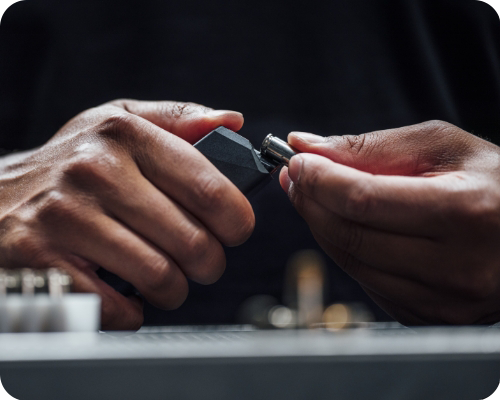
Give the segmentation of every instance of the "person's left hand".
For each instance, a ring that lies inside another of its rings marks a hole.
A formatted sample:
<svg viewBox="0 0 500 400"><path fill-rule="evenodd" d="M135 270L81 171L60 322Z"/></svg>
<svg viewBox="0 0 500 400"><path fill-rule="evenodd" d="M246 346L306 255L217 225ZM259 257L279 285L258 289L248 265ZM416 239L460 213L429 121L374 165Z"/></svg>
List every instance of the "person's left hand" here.
<svg viewBox="0 0 500 400"><path fill-rule="evenodd" d="M362 135L325 138L311 134L293 133L289 135L289 143L300 151L313 154L300 154L292 157L289 167L282 170L280 181L295 207L308 223L317 241L336 263L361 284L367 293L394 318L408 325L435 324L486 324L500 321L500 148L447 123L434 121L418 125Z"/></svg>

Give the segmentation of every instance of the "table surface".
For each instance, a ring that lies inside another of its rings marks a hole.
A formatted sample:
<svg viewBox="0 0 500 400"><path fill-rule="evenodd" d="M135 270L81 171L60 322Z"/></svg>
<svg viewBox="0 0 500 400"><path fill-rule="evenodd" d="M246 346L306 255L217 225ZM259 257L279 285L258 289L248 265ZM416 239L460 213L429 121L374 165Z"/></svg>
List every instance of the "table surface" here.
<svg viewBox="0 0 500 400"><path fill-rule="evenodd" d="M36 399L130 399L145 398L149 400L171 398L187 399L212 398L220 400L281 399L293 400L306 399L433 399L476 400L488 397L497 386L500 376L500 329L496 327L486 328L429 328L413 329L376 325L369 329L357 329L334 332L322 329L308 330L257 331L249 327L180 327L146 328L135 334L110 334L102 333L0 334L0 378L13 397L23 400Z"/></svg>

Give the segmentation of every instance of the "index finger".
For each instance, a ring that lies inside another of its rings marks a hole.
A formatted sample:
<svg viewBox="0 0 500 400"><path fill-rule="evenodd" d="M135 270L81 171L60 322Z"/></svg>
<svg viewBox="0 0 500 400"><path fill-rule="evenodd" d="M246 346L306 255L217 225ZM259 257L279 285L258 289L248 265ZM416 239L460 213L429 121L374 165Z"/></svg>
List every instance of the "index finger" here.
<svg viewBox="0 0 500 400"><path fill-rule="evenodd" d="M326 208L347 219L380 229L406 234L420 235L430 237L429 233L438 232L442 229L443 213L450 209L451 197L460 190L460 182L453 186L453 190L450 190L449 180L454 179L447 175L428 177L411 177L375 175L336 163L322 156L302 153L293 157L290 162L288 173L298 190L315 200Z"/></svg>
<svg viewBox="0 0 500 400"><path fill-rule="evenodd" d="M206 134L220 126L223 126L234 131L240 130L243 124L243 117L241 113L228 110L217 110L195 103L188 103L173 101L142 101L127 99L121 99L109 103L147 120L163 129L176 135L193 144L202 138Z"/></svg>

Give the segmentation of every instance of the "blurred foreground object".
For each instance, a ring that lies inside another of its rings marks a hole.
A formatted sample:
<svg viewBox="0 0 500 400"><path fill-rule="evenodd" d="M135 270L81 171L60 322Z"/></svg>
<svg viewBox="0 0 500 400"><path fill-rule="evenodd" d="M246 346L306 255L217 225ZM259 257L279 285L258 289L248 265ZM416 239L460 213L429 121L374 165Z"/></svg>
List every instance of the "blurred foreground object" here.
<svg viewBox="0 0 500 400"><path fill-rule="evenodd" d="M258 295L250 297L241 305L238 315L238 321L242 324L248 324L259 329L325 329L333 331L358 328L370 328L374 326L375 318L373 314L364 303L335 303L325 308L327 272L322 254L316 250L306 249L294 252L287 263L287 271L285 282L283 305L274 297L269 295Z"/></svg>
<svg viewBox="0 0 500 400"><path fill-rule="evenodd" d="M270 319L270 314L275 307L279 307L278 300L271 296L267 295L257 295L249 298L242 304L238 313L238 321L242 324L249 324L260 329L269 329L273 327L273 325Z"/></svg>
<svg viewBox="0 0 500 400"><path fill-rule="evenodd" d="M285 290L286 302L289 307L297 310L297 327L309 327L322 321L324 302L325 273L324 260L321 254L314 250L302 250L291 256L288 263Z"/></svg>
<svg viewBox="0 0 500 400"><path fill-rule="evenodd" d="M246 300L239 309L239 323L250 324L261 329L268 329L310 328L322 322L324 303L325 270L323 257L318 251L306 249L298 251L291 256L287 263L287 271L285 280L284 297L285 305L281 305L277 299L268 295L257 295Z"/></svg>
<svg viewBox="0 0 500 400"><path fill-rule="evenodd" d="M323 323L315 326L319 328L325 328L329 330L338 330L361 327L367 326L374 322L374 316L366 306L362 303L336 303L338 304L333 304L326 308L322 316Z"/></svg>
<svg viewBox="0 0 500 400"><path fill-rule="evenodd" d="M72 280L68 274L57 269L39 270L26 269L18 270L8 270L0 269L0 333L15 332L89 332L98 330L100 322L100 307L101 301L99 296L95 294L70 293Z"/></svg>

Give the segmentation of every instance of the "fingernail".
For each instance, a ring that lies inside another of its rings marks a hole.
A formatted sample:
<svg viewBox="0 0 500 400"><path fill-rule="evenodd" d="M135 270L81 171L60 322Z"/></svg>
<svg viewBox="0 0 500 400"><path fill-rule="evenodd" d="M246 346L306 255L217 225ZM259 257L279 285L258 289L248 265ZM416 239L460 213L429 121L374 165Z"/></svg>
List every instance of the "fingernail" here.
<svg viewBox="0 0 500 400"><path fill-rule="evenodd" d="M292 183L288 173L288 169L285 165L280 172L279 180L281 185L281 186L286 193L288 193L289 190Z"/></svg>
<svg viewBox="0 0 500 400"><path fill-rule="evenodd" d="M229 110L212 110L210 111L209 111L205 114L211 117L218 117L229 114L237 114L241 116L242 118L243 114L240 113L235 111Z"/></svg>
<svg viewBox="0 0 500 400"><path fill-rule="evenodd" d="M301 156L299 155L294 155L290 160L290 162L288 168L288 174L293 183L298 183L303 165L303 160Z"/></svg>
<svg viewBox="0 0 500 400"><path fill-rule="evenodd" d="M310 133L300 132L292 132L288 135L310 144L317 144L325 142L325 138L321 136Z"/></svg>

